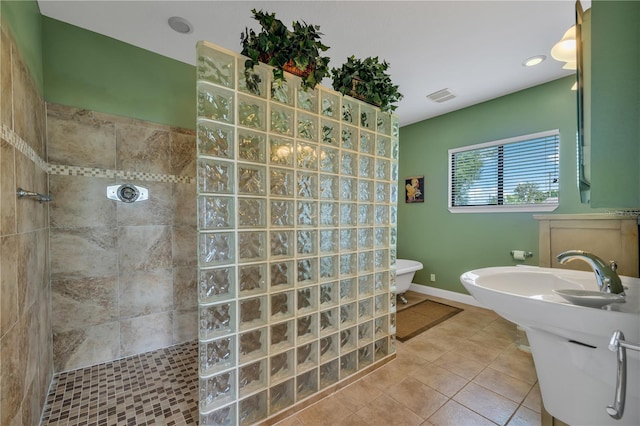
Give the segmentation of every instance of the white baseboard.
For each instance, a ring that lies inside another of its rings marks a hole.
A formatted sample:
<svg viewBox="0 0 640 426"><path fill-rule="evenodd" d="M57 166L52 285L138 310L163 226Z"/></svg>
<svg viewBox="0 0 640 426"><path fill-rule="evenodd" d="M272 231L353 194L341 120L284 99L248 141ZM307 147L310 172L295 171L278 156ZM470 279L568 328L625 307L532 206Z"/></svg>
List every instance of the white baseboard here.
<svg viewBox="0 0 640 426"><path fill-rule="evenodd" d="M416 292L458 302L487 309L489 309L479 303L476 299L471 296L447 290L444 290L428 286L417 284L412 283L409 289Z"/></svg>

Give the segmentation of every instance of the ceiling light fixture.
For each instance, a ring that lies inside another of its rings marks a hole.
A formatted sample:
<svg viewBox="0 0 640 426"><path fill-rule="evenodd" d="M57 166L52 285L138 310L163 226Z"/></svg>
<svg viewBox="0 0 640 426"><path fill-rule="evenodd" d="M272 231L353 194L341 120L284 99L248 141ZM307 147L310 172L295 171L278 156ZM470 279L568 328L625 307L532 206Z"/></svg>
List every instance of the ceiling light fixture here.
<svg viewBox="0 0 640 426"><path fill-rule="evenodd" d="M184 18L175 16L169 18L168 21L169 26L175 31L182 34L187 34L193 32L193 27L190 22L189 22Z"/></svg>
<svg viewBox="0 0 640 426"><path fill-rule="evenodd" d="M551 48L551 56L558 61L567 63L564 68L569 69L576 69L574 68L570 68L572 63L575 68L576 56L576 28L575 25L566 31L562 39Z"/></svg>
<svg viewBox="0 0 640 426"><path fill-rule="evenodd" d="M456 97L448 88L445 88L427 95L427 98L435 102L440 103L450 100Z"/></svg>
<svg viewBox="0 0 640 426"><path fill-rule="evenodd" d="M526 67L531 67L537 65L541 63L546 59L546 55L537 55L532 57L528 58L524 61L523 61L522 65Z"/></svg>

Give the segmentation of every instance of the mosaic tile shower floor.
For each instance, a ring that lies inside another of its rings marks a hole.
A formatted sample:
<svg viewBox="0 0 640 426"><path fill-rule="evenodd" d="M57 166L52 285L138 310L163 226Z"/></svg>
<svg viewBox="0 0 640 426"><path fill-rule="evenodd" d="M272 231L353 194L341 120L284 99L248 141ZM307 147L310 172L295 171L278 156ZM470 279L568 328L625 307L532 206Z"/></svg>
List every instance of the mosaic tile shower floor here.
<svg viewBox="0 0 640 426"><path fill-rule="evenodd" d="M516 349L516 327L491 311L463 304L430 297L434 300L464 308L463 312L403 343L397 342L397 359L328 397L281 421L275 426L308 426L331 425L369 426L406 425L434 426L443 425L480 426L540 426L541 397L531 355ZM156 426L197 425L198 414L197 407L197 343L195 341L120 360L56 375L45 408L41 425Z"/></svg>

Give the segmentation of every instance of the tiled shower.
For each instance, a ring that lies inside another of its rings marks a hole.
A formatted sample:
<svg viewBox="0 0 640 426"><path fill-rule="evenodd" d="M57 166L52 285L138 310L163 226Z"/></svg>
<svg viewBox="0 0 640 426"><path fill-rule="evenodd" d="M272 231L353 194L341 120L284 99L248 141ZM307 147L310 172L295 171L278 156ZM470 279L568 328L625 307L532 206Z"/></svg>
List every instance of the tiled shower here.
<svg viewBox="0 0 640 426"><path fill-rule="evenodd" d="M246 73L242 56L202 41L197 48L197 103L198 277L200 361L200 424L251 424L280 413L324 391L328 391L395 353L395 285L398 124L397 117L323 87L307 91L301 90L298 77L287 75L287 82L273 81L271 69L263 64Z"/></svg>

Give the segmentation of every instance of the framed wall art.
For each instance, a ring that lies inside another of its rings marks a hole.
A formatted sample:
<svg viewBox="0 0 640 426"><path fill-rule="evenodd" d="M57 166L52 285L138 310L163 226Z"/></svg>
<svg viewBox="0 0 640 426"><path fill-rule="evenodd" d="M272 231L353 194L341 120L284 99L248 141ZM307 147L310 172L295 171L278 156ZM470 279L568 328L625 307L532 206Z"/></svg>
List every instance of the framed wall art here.
<svg viewBox="0 0 640 426"><path fill-rule="evenodd" d="M415 176L406 178L405 183L406 195L405 199L406 203L411 203L424 202L424 176Z"/></svg>

